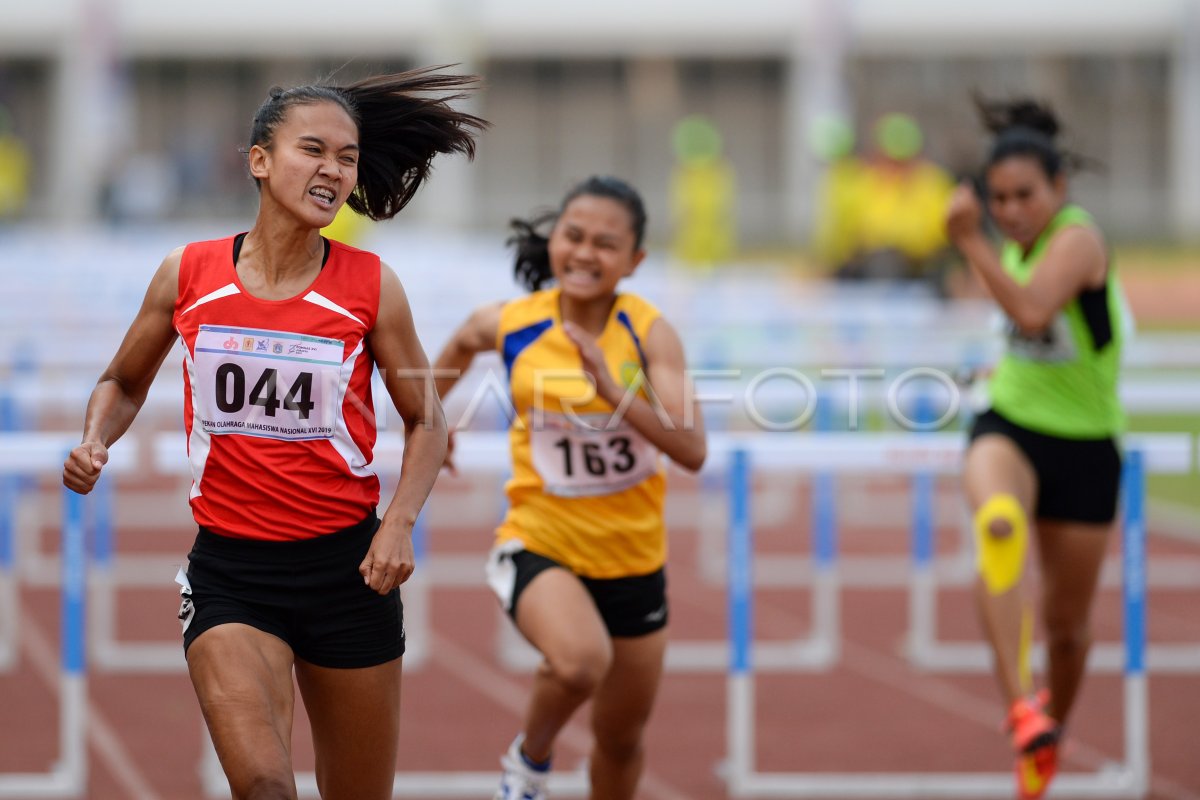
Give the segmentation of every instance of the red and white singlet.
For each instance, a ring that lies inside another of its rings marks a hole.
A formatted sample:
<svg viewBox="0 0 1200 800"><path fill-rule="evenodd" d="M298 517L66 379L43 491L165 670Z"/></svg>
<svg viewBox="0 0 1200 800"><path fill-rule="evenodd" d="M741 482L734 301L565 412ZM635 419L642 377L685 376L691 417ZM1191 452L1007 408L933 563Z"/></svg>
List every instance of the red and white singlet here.
<svg viewBox="0 0 1200 800"><path fill-rule="evenodd" d="M219 240L188 244L182 255L173 324L184 344L185 422L193 481L190 501L197 523L222 535L263 540L295 540L326 534L359 523L379 502L379 481L371 465L376 434L371 388L374 361L365 337L375 324L379 301L380 258L331 240L329 256L317 279L300 295L280 301L261 300L248 294L236 274L233 257L234 236Z"/></svg>

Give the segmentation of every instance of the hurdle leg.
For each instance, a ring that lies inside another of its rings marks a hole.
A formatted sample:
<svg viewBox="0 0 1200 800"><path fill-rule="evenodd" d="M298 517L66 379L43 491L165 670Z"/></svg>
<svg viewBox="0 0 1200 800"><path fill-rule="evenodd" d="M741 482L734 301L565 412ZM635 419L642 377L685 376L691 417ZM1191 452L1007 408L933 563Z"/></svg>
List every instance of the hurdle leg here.
<svg viewBox="0 0 1200 800"><path fill-rule="evenodd" d="M62 554L61 559L61 668L59 710L59 738L60 756L53 769L46 773L20 773L0 775L0 798L71 798L83 795L87 781L87 692L84 631L86 587L86 559L83 508L84 497L63 488Z"/></svg>

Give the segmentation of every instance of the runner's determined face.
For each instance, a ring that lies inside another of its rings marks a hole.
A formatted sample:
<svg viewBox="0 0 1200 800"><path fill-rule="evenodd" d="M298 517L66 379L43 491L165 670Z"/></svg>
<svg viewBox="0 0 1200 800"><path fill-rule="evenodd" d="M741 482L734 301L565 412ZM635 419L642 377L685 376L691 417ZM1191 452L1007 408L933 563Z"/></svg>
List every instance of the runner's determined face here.
<svg viewBox="0 0 1200 800"><path fill-rule="evenodd" d="M591 195L581 195L570 201L559 217L549 239L549 252L551 271L564 294L579 300L598 299L612 295L621 279L632 274L645 252L635 248L635 233L632 226L630 212L619 202L610 198Z"/></svg>
<svg viewBox="0 0 1200 800"><path fill-rule="evenodd" d="M263 193L311 227L321 228L328 226L357 183L359 151L357 126L343 108L332 102L318 102L293 106L275 132L268 148L251 148L251 172L262 181Z"/></svg>
<svg viewBox="0 0 1200 800"><path fill-rule="evenodd" d="M1066 192L1065 181L1061 174L1053 179L1048 177L1040 162L1032 156L1023 155L1006 158L992 165L987 172L987 196L989 211L1004 235L1026 248L1031 246L1064 204Z"/></svg>

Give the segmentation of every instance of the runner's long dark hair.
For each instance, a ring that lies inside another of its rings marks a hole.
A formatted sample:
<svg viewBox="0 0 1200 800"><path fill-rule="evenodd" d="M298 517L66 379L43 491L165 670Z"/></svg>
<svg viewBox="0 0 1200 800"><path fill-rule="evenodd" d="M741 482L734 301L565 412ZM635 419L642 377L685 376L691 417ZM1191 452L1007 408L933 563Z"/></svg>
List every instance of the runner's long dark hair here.
<svg viewBox="0 0 1200 800"><path fill-rule="evenodd" d="M476 136L490 124L484 119L454 109L450 102L464 99L479 81L475 76L438 73L439 66L374 76L346 85L312 84L285 89L274 86L253 117L249 145L270 148L275 132L293 106L325 102L337 103L357 123L359 135L358 183L346 202L354 211L375 220L390 219L410 201L430 173L432 160L438 154L460 153L474 158Z"/></svg>

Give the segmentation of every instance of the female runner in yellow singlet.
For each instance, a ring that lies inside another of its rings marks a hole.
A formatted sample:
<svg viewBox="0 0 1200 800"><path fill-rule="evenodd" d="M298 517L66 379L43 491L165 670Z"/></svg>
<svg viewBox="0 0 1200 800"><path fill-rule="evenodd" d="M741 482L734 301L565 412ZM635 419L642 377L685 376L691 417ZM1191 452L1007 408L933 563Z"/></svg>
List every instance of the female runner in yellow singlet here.
<svg viewBox="0 0 1200 800"><path fill-rule="evenodd" d="M664 476L662 453L689 470L699 470L706 456L706 440L693 393L689 391L683 349L676 331L648 301L616 289L642 263L645 210L635 189L612 177L592 177L570 190L557 213L535 221L515 221L516 276L532 293L522 298L481 307L458 329L435 362L435 375L461 375L478 352L495 349L502 355L516 415L511 428L512 479L506 484L510 508L498 530L487 579L520 631L542 654L523 728L505 754L498 800L543 800L555 737L579 706L591 698L594 747L589 760L592 798L633 798L644 761L642 737L660 681L666 642ZM444 396L458 377L438 377L438 389Z"/></svg>

